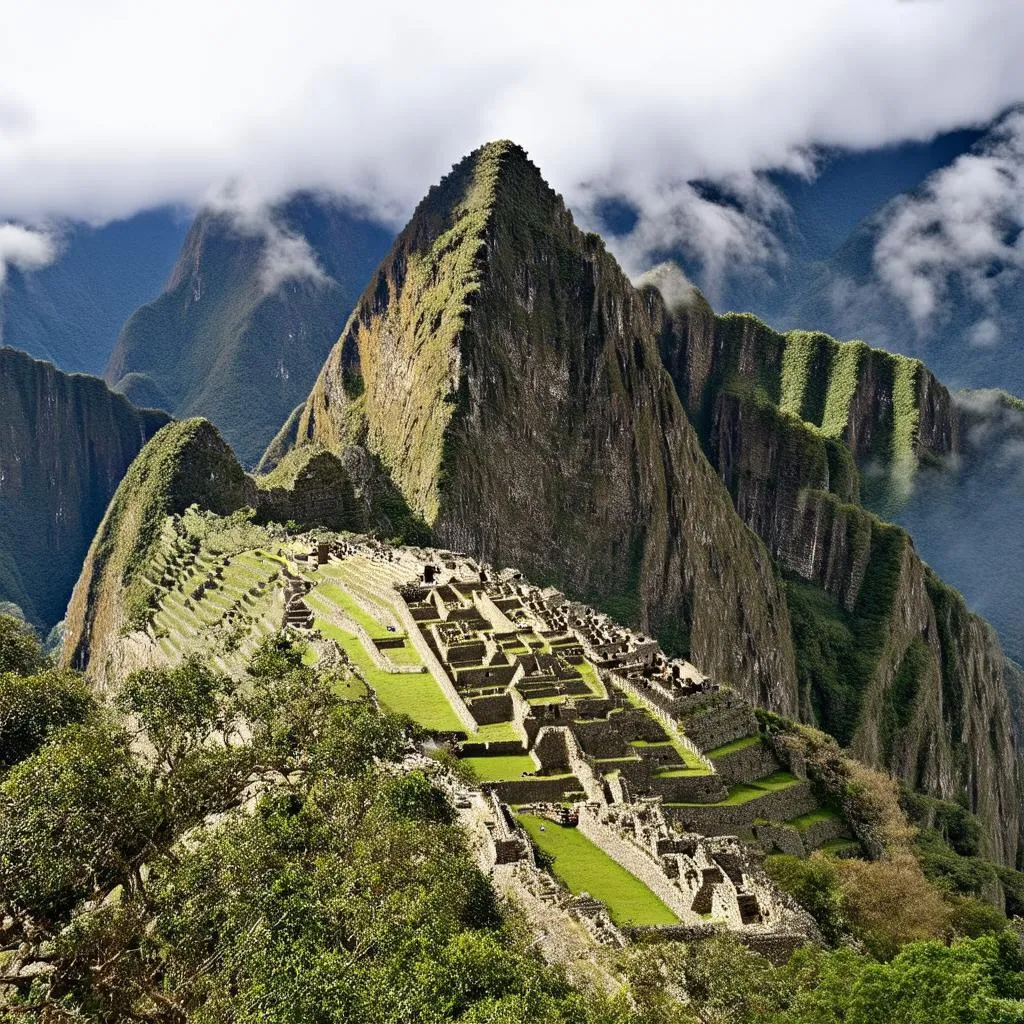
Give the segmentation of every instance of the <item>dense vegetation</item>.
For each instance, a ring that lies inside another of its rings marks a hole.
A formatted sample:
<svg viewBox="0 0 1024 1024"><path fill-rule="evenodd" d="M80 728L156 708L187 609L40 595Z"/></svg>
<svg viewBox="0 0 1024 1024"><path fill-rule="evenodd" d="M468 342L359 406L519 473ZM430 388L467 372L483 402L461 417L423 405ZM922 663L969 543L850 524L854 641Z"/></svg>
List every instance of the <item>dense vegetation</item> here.
<svg viewBox="0 0 1024 1024"><path fill-rule="evenodd" d="M23 624L0 617L0 1018L20 1021L185 1022L419 1022L593 1024L835 1024L1008 1022L1024 1020L1024 958L1018 937L993 915L969 939L913 941L929 935L923 897L936 889L906 887L892 869L843 867L823 858L774 866L815 912L835 949L808 947L778 967L730 940L632 947L594 966L613 983L598 987L543 962L515 909L503 903L474 864L439 781L447 764L418 757L402 765L416 738L409 721L379 712L370 702L341 700L339 678L302 666L301 650L280 634L268 637L251 658L246 678L235 682L193 658L174 668L136 672L124 681L112 703L100 704L74 672L54 670ZM835 879L850 870L861 870L880 922L883 908L907 901L905 928L857 932L856 905ZM946 807L931 822L965 849L970 845L971 825Z"/></svg>

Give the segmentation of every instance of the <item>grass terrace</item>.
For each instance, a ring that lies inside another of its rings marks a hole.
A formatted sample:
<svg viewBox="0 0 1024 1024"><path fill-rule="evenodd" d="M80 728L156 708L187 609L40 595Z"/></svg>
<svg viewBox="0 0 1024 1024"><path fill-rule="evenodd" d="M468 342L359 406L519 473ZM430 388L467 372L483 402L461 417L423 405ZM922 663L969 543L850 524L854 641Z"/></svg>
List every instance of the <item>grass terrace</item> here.
<svg viewBox="0 0 1024 1024"><path fill-rule="evenodd" d="M802 831L806 830L814 825L824 821L841 820L840 815L833 811L827 808L819 808L819 809L791 819L785 823Z"/></svg>
<svg viewBox="0 0 1024 1024"><path fill-rule="evenodd" d="M769 793L790 788L801 783L800 779L785 771L781 771L749 783L741 783L729 789L729 794L726 799L718 802L701 804L687 802L668 805L672 806L702 806L706 807L723 806L737 806L745 804L763 797Z"/></svg>
<svg viewBox="0 0 1024 1024"><path fill-rule="evenodd" d="M490 782L513 781L520 779L523 775L535 775L539 768L529 755L505 755L503 756L492 756L470 757L461 759L461 763L470 767L480 782Z"/></svg>
<svg viewBox="0 0 1024 1024"><path fill-rule="evenodd" d="M761 742L761 738L759 734L742 738L705 752L705 756L711 759L721 758L756 745Z"/></svg>
<svg viewBox="0 0 1024 1024"><path fill-rule="evenodd" d="M630 741L630 746L638 750L649 749L663 749L672 748L679 756L682 762L681 766L677 765L666 767L656 772L658 777L672 777L705 775L712 774L711 770L690 750L684 744L669 738L664 741L655 741L634 740Z"/></svg>
<svg viewBox="0 0 1024 1024"><path fill-rule="evenodd" d="M576 828L563 827L547 819L528 814L518 814L518 819L536 846L552 858L552 872L575 894L586 892L606 905L614 922L619 925L651 926L677 924L680 920L651 890L611 858Z"/></svg>

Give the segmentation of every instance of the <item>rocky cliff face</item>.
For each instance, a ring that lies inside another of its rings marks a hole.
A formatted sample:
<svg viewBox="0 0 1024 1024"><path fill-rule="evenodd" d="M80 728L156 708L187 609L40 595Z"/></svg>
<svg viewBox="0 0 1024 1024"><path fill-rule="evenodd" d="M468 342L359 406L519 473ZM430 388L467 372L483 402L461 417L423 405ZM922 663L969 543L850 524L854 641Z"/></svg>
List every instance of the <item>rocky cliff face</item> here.
<svg viewBox="0 0 1024 1024"><path fill-rule="evenodd" d="M564 205L517 146L498 142L475 152L427 195L360 301L298 418L286 426L274 450L312 443L338 452L357 442L378 457L413 512L425 519L438 542L501 564L510 564L654 632L669 650L687 653L714 677L737 685L760 703L791 713L796 710L796 677L784 595L766 548L741 522L707 461L660 359L657 334L664 315L631 285L597 236L580 233Z"/></svg>
<svg viewBox="0 0 1024 1024"><path fill-rule="evenodd" d="M750 316L715 316L703 300L691 294L673 308L660 333L663 358L700 432L705 448L745 522L761 536L789 574L787 588L796 644L802 714L832 732L866 762L888 767L913 786L946 799L965 799L985 824L988 852L1005 863L1014 863L1020 814L1016 748L999 641L990 627L968 611L962 597L925 568L905 531L885 523L858 503L862 489L874 488L876 504L902 502L919 464L940 462L965 450L965 415L943 386L917 361L803 331L781 336ZM649 282L670 295L681 290L672 270L662 267Z"/></svg>
<svg viewBox="0 0 1024 1024"><path fill-rule="evenodd" d="M169 418L163 413L135 408L122 396L112 393L98 378L67 374L11 348L0 348L0 600L12 600L38 628L46 629L62 618L90 540L116 487L139 450Z"/></svg>
<svg viewBox="0 0 1024 1024"><path fill-rule="evenodd" d="M289 412L307 393L343 325L357 295L391 241L388 231L354 217L326 199L301 193L270 212L259 223L226 213L203 210L191 227L164 294L136 311L121 332L106 371L107 382L181 416L207 416L216 423L245 466L253 465Z"/></svg>

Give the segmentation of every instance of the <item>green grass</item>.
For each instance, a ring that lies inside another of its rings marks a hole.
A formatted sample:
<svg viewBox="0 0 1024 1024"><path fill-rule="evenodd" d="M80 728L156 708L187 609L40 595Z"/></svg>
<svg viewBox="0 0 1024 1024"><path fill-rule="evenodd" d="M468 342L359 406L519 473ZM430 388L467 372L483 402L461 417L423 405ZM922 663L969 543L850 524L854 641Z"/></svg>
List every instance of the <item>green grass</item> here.
<svg viewBox="0 0 1024 1024"><path fill-rule="evenodd" d="M828 841L819 848L820 852L828 854L836 854L860 848L860 843L856 840L837 838Z"/></svg>
<svg viewBox="0 0 1024 1024"><path fill-rule="evenodd" d="M406 714L425 729L444 732L465 732L465 728L437 683L429 673L389 673L378 669L358 638L327 621L317 618L315 624L322 634L338 643L366 681L373 689L381 703L391 711Z"/></svg>
<svg viewBox="0 0 1024 1024"><path fill-rule="evenodd" d="M528 755L503 755L462 758L461 762L472 769L480 782L514 781L519 779L524 773L532 775L538 771L536 763Z"/></svg>
<svg viewBox="0 0 1024 1024"><path fill-rule="evenodd" d="M522 734L513 721L501 722L480 726L471 738L476 741L485 742L522 740Z"/></svg>
<svg viewBox="0 0 1024 1024"><path fill-rule="evenodd" d="M781 771L750 783L741 783L730 788L726 799L718 802L707 804L700 804L688 802L678 803L671 806L739 806L761 798L771 792L782 790L798 785L801 781L788 772Z"/></svg>
<svg viewBox="0 0 1024 1024"><path fill-rule="evenodd" d="M548 820L527 814L519 814L518 818L535 844L552 858L552 871L575 894L585 891L605 903L614 922L620 925L676 925L679 919L651 890L602 851L576 828L566 828Z"/></svg>
<svg viewBox="0 0 1024 1024"><path fill-rule="evenodd" d="M384 638L391 635L383 624L365 612L349 593L340 586L333 583L320 583L315 588L315 593L319 594L365 629L371 638Z"/></svg>
<svg viewBox="0 0 1024 1024"><path fill-rule="evenodd" d="M596 669L590 662L585 660L581 664L574 666L577 670L592 693L599 698L606 698L607 694L606 689L599 676Z"/></svg>
<svg viewBox="0 0 1024 1024"><path fill-rule="evenodd" d="M705 756L711 759L720 758L755 745L759 744L761 740L760 735L756 734L755 735L739 739L723 745L712 750L705 752Z"/></svg>
<svg viewBox="0 0 1024 1024"><path fill-rule="evenodd" d="M672 774L681 775L705 775L712 774L711 770L691 751L682 743L669 737L664 741L631 740L629 745L639 749L648 748L666 748L671 747L680 757L682 765L669 766L658 772L659 776L666 777Z"/></svg>
<svg viewBox="0 0 1024 1024"><path fill-rule="evenodd" d="M831 820L839 820L840 816L835 812L826 808L819 808L819 809L791 819L785 823L802 831L820 822Z"/></svg>

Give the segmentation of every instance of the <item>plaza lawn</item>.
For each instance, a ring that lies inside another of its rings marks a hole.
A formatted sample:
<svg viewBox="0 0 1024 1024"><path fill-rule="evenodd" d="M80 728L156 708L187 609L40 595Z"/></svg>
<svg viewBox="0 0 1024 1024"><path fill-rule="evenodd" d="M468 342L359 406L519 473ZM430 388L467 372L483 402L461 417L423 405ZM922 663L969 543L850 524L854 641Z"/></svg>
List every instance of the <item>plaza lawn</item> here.
<svg viewBox="0 0 1024 1024"><path fill-rule="evenodd" d="M322 634L338 643L376 694L379 701L391 711L406 714L425 729L442 732L465 732L465 728L434 679L429 673L390 673L379 670L358 638L323 619L317 618L315 624Z"/></svg>
<svg viewBox="0 0 1024 1024"><path fill-rule="evenodd" d="M484 782L513 781L520 779L524 773L532 775L538 771L536 763L528 755L503 755L493 756L470 757L461 759L461 763L470 766L479 781Z"/></svg>
<svg viewBox="0 0 1024 1024"><path fill-rule="evenodd" d="M605 903L614 922L620 925L669 925L678 923L678 918L651 890L612 859L576 828L563 827L549 820L527 814L519 814L518 818L535 844L552 858L552 871L575 894L585 891Z"/></svg>
<svg viewBox="0 0 1024 1024"><path fill-rule="evenodd" d="M471 740L481 742L508 741L519 741L523 740L523 734L513 721L506 721L479 726L478 730L472 735Z"/></svg>

